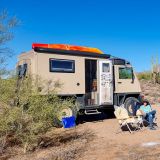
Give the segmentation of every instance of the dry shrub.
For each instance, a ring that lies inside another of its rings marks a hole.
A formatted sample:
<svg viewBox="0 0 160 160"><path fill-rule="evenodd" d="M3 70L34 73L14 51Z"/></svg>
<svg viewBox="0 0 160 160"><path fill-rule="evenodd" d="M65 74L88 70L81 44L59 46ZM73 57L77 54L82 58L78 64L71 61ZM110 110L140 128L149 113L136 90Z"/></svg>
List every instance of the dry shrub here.
<svg viewBox="0 0 160 160"><path fill-rule="evenodd" d="M26 159L30 160L34 159L35 160L72 160L79 159L84 153L95 137L95 136L91 131L87 130L77 130L77 128L73 128L73 129L66 130L62 129L53 129L48 132L41 137L41 142L39 145L39 146L36 151L29 154L25 154L25 155L20 154L14 157L12 157L12 160L18 160L16 159L26 160Z"/></svg>
<svg viewBox="0 0 160 160"><path fill-rule="evenodd" d="M151 72L140 72L142 73L138 73L137 76L139 80L143 80L141 79L147 80L151 80L152 79L152 75Z"/></svg>
<svg viewBox="0 0 160 160"><path fill-rule="evenodd" d="M9 146L15 145L19 145L23 147L25 152L29 150L32 150L38 146L41 136L47 132L50 129L60 123L57 118L58 113L64 106L73 107L73 100L71 99L62 100L56 96L55 91L48 90L48 95L47 93L44 97L38 89L40 87L36 85L32 79L29 77L23 80L19 81L19 85L16 86L17 79L13 78L5 80L0 79L0 92L2 95L0 98L0 107L1 111L0 116L0 145L1 153Z"/></svg>

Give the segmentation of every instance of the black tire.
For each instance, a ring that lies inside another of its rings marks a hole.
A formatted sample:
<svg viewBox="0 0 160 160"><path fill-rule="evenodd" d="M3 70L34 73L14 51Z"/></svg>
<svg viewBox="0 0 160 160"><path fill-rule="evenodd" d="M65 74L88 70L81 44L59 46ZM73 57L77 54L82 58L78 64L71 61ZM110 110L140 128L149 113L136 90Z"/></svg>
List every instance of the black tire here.
<svg viewBox="0 0 160 160"><path fill-rule="evenodd" d="M134 114L134 108L136 103L138 102L139 104L139 100L137 98L133 97L129 97L125 100L124 105L124 106L128 112L129 116L133 116Z"/></svg>

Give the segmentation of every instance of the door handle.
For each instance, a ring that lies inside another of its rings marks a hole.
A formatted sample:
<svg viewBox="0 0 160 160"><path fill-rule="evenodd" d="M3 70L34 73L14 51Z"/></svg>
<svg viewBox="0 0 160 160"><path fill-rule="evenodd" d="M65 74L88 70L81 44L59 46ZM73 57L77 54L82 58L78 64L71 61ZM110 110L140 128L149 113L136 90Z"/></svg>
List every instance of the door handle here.
<svg viewBox="0 0 160 160"><path fill-rule="evenodd" d="M118 82L120 84L123 82Z"/></svg>

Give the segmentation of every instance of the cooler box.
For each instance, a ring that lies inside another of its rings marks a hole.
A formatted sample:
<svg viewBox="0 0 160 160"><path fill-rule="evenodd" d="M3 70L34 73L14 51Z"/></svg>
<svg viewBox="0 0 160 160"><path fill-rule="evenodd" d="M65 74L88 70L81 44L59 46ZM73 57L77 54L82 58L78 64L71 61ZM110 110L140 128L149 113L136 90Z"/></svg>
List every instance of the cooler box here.
<svg viewBox="0 0 160 160"><path fill-rule="evenodd" d="M62 118L62 123L64 128L72 128L76 126L75 119L75 117L73 116L69 117L66 117Z"/></svg>

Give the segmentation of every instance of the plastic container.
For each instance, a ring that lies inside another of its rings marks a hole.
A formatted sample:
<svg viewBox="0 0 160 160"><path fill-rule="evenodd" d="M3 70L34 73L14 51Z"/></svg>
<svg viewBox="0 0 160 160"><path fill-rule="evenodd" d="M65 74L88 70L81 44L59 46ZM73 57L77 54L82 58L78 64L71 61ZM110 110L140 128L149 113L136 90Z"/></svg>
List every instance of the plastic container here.
<svg viewBox="0 0 160 160"><path fill-rule="evenodd" d="M73 116L69 117L63 117L62 119L62 123L64 128L72 128L76 126L75 119L75 117Z"/></svg>

